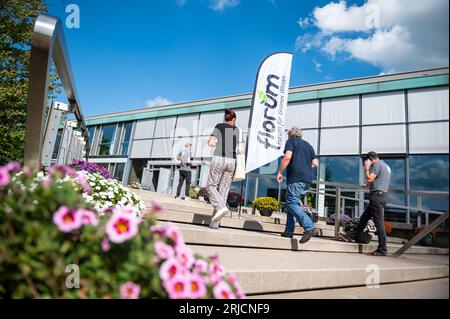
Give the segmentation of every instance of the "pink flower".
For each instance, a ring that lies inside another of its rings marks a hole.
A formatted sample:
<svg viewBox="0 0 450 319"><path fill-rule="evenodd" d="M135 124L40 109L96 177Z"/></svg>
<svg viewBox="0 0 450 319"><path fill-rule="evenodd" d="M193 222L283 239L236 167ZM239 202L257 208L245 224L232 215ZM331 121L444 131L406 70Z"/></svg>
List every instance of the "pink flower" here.
<svg viewBox="0 0 450 319"><path fill-rule="evenodd" d="M105 230L111 242L118 244L135 237L138 232L138 228L140 221L136 216L125 213L120 210L113 210L113 214L105 226Z"/></svg>
<svg viewBox="0 0 450 319"><path fill-rule="evenodd" d="M191 251L190 248L184 245L180 245L176 247L176 254L177 258L181 264L187 268L189 268L194 264L195 260L194 256L193 256Z"/></svg>
<svg viewBox="0 0 450 319"><path fill-rule="evenodd" d="M75 211L65 206L61 206L53 215L53 221L62 232L70 232L81 227L82 223L81 216Z"/></svg>
<svg viewBox="0 0 450 319"><path fill-rule="evenodd" d="M160 241L159 241L155 243L155 251L159 258L163 260L173 257L175 254L173 248L165 243Z"/></svg>
<svg viewBox="0 0 450 319"><path fill-rule="evenodd" d="M246 297L246 295L244 291L240 285L238 281L237 276L234 274L229 274L227 280L228 278L228 282L235 288L236 292L236 297L239 299L245 299Z"/></svg>
<svg viewBox="0 0 450 319"><path fill-rule="evenodd" d="M11 179L8 169L4 167L0 167L0 187L4 187L8 185L9 184Z"/></svg>
<svg viewBox="0 0 450 319"><path fill-rule="evenodd" d="M110 248L109 239L107 235L106 235L102 241L101 244L101 250L104 252L106 252L110 250Z"/></svg>
<svg viewBox="0 0 450 319"><path fill-rule="evenodd" d="M189 287L189 298L192 299L196 299L201 298L205 296L207 291L206 286L204 282L200 276L196 275L192 275L188 276L187 280Z"/></svg>
<svg viewBox="0 0 450 319"><path fill-rule="evenodd" d="M186 298L189 296L190 292L190 284L185 278L185 277L177 275L170 279L163 282L163 286L168 294L170 299L181 299Z"/></svg>
<svg viewBox="0 0 450 319"><path fill-rule="evenodd" d="M5 166L6 169L11 172L15 172L20 170L20 166L19 162L15 161L12 161L10 162L6 165Z"/></svg>
<svg viewBox="0 0 450 319"><path fill-rule="evenodd" d="M213 261L209 266L209 273L212 274L219 276L224 276L225 274L225 270L223 266L217 261Z"/></svg>
<svg viewBox="0 0 450 319"><path fill-rule="evenodd" d="M232 291L230 287L226 282L222 281L220 282L214 286L213 290L213 294L216 299L235 299L235 296Z"/></svg>
<svg viewBox="0 0 450 319"><path fill-rule="evenodd" d="M152 209L153 213L159 213L164 211L164 208L159 204L155 201L152 200Z"/></svg>
<svg viewBox="0 0 450 319"><path fill-rule="evenodd" d="M99 222L95 213L89 210L83 209L78 209L77 212L78 213L80 214L83 226L84 225L88 225L97 226Z"/></svg>
<svg viewBox="0 0 450 319"><path fill-rule="evenodd" d="M50 187L53 181L52 180L49 176L45 176L41 181L40 184L41 184L44 189L45 187L45 189Z"/></svg>
<svg viewBox="0 0 450 319"><path fill-rule="evenodd" d="M208 270L208 265L207 261L200 259L195 261L193 266L194 270L194 272L199 273L206 273Z"/></svg>
<svg viewBox="0 0 450 319"><path fill-rule="evenodd" d="M164 281L166 281L178 275L182 274L184 269L183 268L181 264L174 258L168 258L161 266L159 272L160 278Z"/></svg>
<svg viewBox="0 0 450 319"><path fill-rule="evenodd" d="M127 282L121 286L120 289L120 294L122 299L136 299L139 297L140 291L140 287L139 285L132 282Z"/></svg>
<svg viewBox="0 0 450 319"><path fill-rule="evenodd" d="M154 235L158 235L162 237L166 236L165 235L166 229L166 227L162 225L153 225L155 226L151 226L150 229L151 233L156 234Z"/></svg>
<svg viewBox="0 0 450 319"><path fill-rule="evenodd" d="M84 192L89 194L90 192L91 194L91 187L88 182L88 180L84 173L82 171L78 171L80 172L77 172L77 175L75 179L79 184Z"/></svg>
<svg viewBox="0 0 450 319"><path fill-rule="evenodd" d="M181 234L177 228L173 225L169 223L167 226L165 233L165 236L171 240L173 241L173 242L176 246L181 244L183 243L182 239Z"/></svg>

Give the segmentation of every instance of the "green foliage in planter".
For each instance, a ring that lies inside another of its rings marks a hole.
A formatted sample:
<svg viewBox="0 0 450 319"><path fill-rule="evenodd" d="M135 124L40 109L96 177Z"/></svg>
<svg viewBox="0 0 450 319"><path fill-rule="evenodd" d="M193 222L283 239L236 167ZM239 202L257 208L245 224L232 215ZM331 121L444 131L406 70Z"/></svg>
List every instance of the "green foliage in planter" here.
<svg viewBox="0 0 450 319"><path fill-rule="evenodd" d="M189 197L193 199L198 199L199 193L200 195L200 189L201 191L200 187L192 186L190 186L189 189Z"/></svg>
<svg viewBox="0 0 450 319"><path fill-rule="evenodd" d="M260 211L265 210L278 211L280 207L280 203L275 199L271 197L260 197L256 199L252 202L253 207L254 207Z"/></svg>

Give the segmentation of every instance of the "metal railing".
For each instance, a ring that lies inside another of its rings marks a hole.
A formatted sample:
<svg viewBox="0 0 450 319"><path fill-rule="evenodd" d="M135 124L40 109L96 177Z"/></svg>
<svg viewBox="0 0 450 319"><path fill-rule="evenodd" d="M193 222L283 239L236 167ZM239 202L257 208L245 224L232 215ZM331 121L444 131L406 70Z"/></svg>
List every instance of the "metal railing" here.
<svg viewBox="0 0 450 319"><path fill-rule="evenodd" d="M31 66L29 80L28 101L26 122L25 145L25 152L24 157L25 165L33 166L37 164L41 164L43 149L45 141L45 134L49 80L49 72L52 61L54 62L60 79L64 88L69 105L69 111L74 114L87 148L88 146L88 133L81 109L79 97L77 93L68 53L65 41L63 27L61 22L58 18L43 14L36 19L32 36L31 49Z"/></svg>
<svg viewBox="0 0 450 319"><path fill-rule="evenodd" d="M446 212L427 209L422 206L422 200L424 197L444 199L449 200L449 192L427 192L409 191L398 189L389 189L389 194L405 194L405 196L417 196L417 206L401 205L388 203L386 207L404 210L406 212L408 224L410 224L410 212L418 212L418 227L421 223L420 214L424 213L427 227L421 232L414 237L393 255L397 257L439 226L449 218L448 206ZM334 210L335 214L334 227L334 238L339 240L340 224L340 215L345 213L345 201L353 201L362 205L369 202L363 195L371 191L367 188L363 188L359 185L321 181L313 181L312 184L316 187L311 187L307 193L316 194L316 208L319 200L319 196L323 196L324 202L326 197L331 197L335 199L335 205ZM248 172L247 177L256 177L254 199L258 196L259 179L262 178L276 181L276 176L270 175L262 175ZM438 216L430 225L429 223L429 214L434 214ZM281 196L282 185L278 184L278 199L280 202ZM248 201L248 189L246 186L244 202ZM343 193L354 193L355 197L343 196Z"/></svg>

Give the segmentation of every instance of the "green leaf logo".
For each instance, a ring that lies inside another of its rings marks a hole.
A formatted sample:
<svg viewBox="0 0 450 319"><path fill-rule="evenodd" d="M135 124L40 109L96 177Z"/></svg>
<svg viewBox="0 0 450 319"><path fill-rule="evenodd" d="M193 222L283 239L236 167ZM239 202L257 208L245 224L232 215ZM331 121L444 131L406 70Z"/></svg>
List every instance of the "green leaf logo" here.
<svg viewBox="0 0 450 319"><path fill-rule="evenodd" d="M260 104L263 104L267 102L268 100L268 98L264 91L259 90L258 93L259 98L260 100Z"/></svg>

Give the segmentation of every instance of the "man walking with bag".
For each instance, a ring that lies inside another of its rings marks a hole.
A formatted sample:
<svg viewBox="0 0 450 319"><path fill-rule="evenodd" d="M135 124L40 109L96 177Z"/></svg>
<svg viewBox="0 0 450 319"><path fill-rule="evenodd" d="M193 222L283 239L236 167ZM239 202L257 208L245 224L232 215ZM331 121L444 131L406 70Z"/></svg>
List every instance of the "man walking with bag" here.
<svg viewBox="0 0 450 319"><path fill-rule="evenodd" d="M300 205L300 197L306 194L313 180L313 168L318 167L318 161L313 147L306 141L302 139L303 133L299 128L294 127L288 131L288 140L285 147L283 159L278 171L277 179L280 184L283 178L282 174L287 166L287 189L286 198L287 220L285 231L280 236L292 238L295 228L295 220L297 219L300 224L304 229L304 233L300 243L305 243L311 239L315 231L315 226L313 221Z"/></svg>

